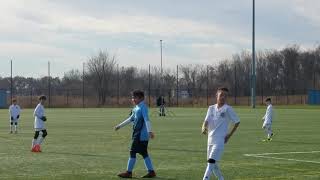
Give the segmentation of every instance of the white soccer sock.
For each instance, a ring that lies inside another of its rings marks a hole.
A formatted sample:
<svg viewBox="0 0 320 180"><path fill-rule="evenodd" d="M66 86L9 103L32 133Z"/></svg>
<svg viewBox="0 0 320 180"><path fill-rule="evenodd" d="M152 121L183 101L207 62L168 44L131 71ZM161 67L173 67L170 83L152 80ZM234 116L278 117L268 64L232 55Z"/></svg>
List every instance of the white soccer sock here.
<svg viewBox="0 0 320 180"><path fill-rule="evenodd" d="M17 125L15 125L15 133L17 130Z"/></svg>
<svg viewBox="0 0 320 180"><path fill-rule="evenodd" d="M224 180L224 177L223 177L221 172L219 168L217 163L214 163L213 165L213 169L212 169L215 175L218 179L219 180Z"/></svg>
<svg viewBox="0 0 320 180"><path fill-rule="evenodd" d="M38 139L38 143L37 144L41 145L44 139L42 136Z"/></svg>
<svg viewBox="0 0 320 180"><path fill-rule="evenodd" d="M204 180L209 180L212 173L213 167L214 164L212 163L208 163L207 166L203 179Z"/></svg>
<svg viewBox="0 0 320 180"><path fill-rule="evenodd" d="M34 147L35 143L36 145L37 139L33 139L32 142L32 147Z"/></svg>
<svg viewBox="0 0 320 180"><path fill-rule="evenodd" d="M268 138L271 138L272 130L271 128L268 128L267 132L268 130Z"/></svg>

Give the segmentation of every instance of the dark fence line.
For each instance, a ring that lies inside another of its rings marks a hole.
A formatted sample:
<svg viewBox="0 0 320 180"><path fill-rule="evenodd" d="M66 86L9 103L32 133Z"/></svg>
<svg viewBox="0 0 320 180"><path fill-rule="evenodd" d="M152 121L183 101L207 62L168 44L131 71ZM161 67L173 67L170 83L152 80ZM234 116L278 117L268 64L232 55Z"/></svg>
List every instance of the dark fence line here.
<svg viewBox="0 0 320 180"><path fill-rule="evenodd" d="M98 107L127 107L131 106L131 98L130 94L120 94L120 92L114 92L107 96L105 105L99 104L99 98L93 93L87 94L82 92L82 89L52 89L48 96L47 107L63 108L66 107L74 108L87 107L85 108ZM179 89L163 89L163 93L167 107L204 107L215 103L215 89L196 89L194 90L178 88ZM308 98L306 90L297 90L293 93L289 91L274 91L273 94L267 94L263 95L258 93L256 97L256 105L264 105L264 100L268 97L272 98L273 104L278 105L303 105L308 103ZM20 105L25 108L33 108L38 102L38 95L45 94L49 91L46 89L33 89L29 91L25 91L15 94L15 97ZM251 102L251 96L238 96L234 93L230 93L228 99L228 104L244 106L250 106ZM156 101L159 95L159 89L149 89L151 91L145 90L145 101L152 107L156 107ZM6 102L10 103L10 94Z"/></svg>

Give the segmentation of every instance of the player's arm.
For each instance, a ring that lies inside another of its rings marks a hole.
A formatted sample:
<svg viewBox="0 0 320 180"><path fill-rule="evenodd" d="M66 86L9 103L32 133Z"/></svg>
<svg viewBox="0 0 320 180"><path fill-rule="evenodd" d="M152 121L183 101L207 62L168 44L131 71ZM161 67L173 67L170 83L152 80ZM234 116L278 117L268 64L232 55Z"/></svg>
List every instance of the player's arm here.
<svg viewBox="0 0 320 180"><path fill-rule="evenodd" d="M230 138L238 128L240 124L240 120L239 118L232 108L228 108L227 111L227 113L230 119L234 125L230 132L226 135L225 139L225 143L227 143L228 142Z"/></svg>
<svg viewBox="0 0 320 180"><path fill-rule="evenodd" d="M202 129L201 130L202 134L207 134L208 128L208 122L211 117L211 113L210 106L207 111L207 113L204 121L202 125Z"/></svg>
<svg viewBox="0 0 320 180"><path fill-rule="evenodd" d="M119 124L114 127L115 132L116 131L125 126L129 124L133 121L133 117L134 115L132 112L131 116Z"/></svg>
<svg viewBox="0 0 320 180"><path fill-rule="evenodd" d="M147 131L148 132L151 139L153 139L155 136L153 132L152 132L150 120L149 119L148 110L146 107L142 109L142 113L146 127Z"/></svg>
<svg viewBox="0 0 320 180"><path fill-rule="evenodd" d="M232 136L239 126L240 122L236 122L238 123L235 123L231 131L226 135L225 139L225 143L227 143L231 136Z"/></svg>
<svg viewBox="0 0 320 180"><path fill-rule="evenodd" d="M41 106L38 105L35 110L34 113L34 117L36 117L44 121L48 120L47 119L45 115L44 117L44 113L42 109L41 110Z"/></svg>
<svg viewBox="0 0 320 180"><path fill-rule="evenodd" d="M9 110L10 119L13 120L12 109L12 105L11 107L10 105Z"/></svg>

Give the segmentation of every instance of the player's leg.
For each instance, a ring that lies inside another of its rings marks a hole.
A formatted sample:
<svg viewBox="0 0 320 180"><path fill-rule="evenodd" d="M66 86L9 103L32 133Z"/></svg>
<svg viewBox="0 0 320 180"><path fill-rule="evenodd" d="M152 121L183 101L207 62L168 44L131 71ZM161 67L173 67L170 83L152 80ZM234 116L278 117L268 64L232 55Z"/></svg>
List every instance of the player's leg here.
<svg viewBox="0 0 320 180"><path fill-rule="evenodd" d="M267 127L268 135L268 140L271 140L271 138L273 135L271 124L270 123Z"/></svg>
<svg viewBox="0 0 320 180"><path fill-rule="evenodd" d="M159 116L162 116L162 106L160 104L159 109Z"/></svg>
<svg viewBox="0 0 320 180"><path fill-rule="evenodd" d="M139 154L143 157L145 166L148 171L148 173L144 176L142 177L145 178L151 178L156 177L156 173L155 173L151 159L148 153L148 141L141 141L140 144L140 149Z"/></svg>
<svg viewBox="0 0 320 180"><path fill-rule="evenodd" d="M40 131L37 131L36 129L33 140L32 141L32 148L37 144L37 140L39 136Z"/></svg>
<svg viewBox="0 0 320 180"><path fill-rule="evenodd" d="M14 130L16 134L18 131L18 121L17 119L14 123Z"/></svg>
<svg viewBox="0 0 320 180"><path fill-rule="evenodd" d="M119 177L124 178L131 178L132 176L132 172L134 168L136 161L136 156L137 150L136 152L138 143L135 139L134 141L133 139L130 151L130 155L127 163L127 171L122 173L118 174Z"/></svg>
<svg viewBox="0 0 320 180"><path fill-rule="evenodd" d="M14 124L12 120L10 122L10 133L13 133L13 124Z"/></svg>
<svg viewBox="0 0 320 180"><path fill-rule="evenodd" d="M44 130L41 130L42 134L39 139L38 142L38 143L40 146L47 135L48 134L46 129L42 129Z"/></svg>
<svg viewBox="0 0 320 180"><path fill-rule="evenodd" d="M165 107L166 106L162 105L162 116L166 116L165 111Z"/></svg>
<svg viewBox="0 0 320 180"><path fill-rule="evenodd" d="M268 138L268 124L264 124L262 128L263 128L266 135Z"/></svg>
<svg viewBox="0 0 320 180"><path fill-rule="evenodd" d="M218 160L221 158L223 151L223 147L219 148L215 147L217 146L209 145L208 148L208 156L207 167L204 175L203 180L209 180L212 173L213 172L216 177L220 180L224 180L224 179L221 172L217 162L215 161Z"/></svg>
<svg viewBox="0 0 320 180"><path fill-rule="evenodd" d="M209 160L210 156L213 146L214 145L208 145L207 150L207 157L208 161L206 169L204 175L203 180L209 180L212 173L212 168L213 170L211 163L209 163ZM211 159L210 162L212 162Z"/></svg>

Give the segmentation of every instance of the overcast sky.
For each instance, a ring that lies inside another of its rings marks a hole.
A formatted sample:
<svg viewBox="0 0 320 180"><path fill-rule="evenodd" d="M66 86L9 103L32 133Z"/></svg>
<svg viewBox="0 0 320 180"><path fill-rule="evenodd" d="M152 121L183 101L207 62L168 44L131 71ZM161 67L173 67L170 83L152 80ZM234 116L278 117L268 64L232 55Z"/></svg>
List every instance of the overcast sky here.
<svg viewBox="0 0 320 180"><path fill-rule="evenodd" d="M0 0L0 76L10 76L10 59L13 59L14 75L20 75L36 77L41 77L47 75L47 62L51 61L51 75L61 77L66 72L72 69L81 69L82 63L101 49L106 49L111 53L116 55L120 66L136 66L147 69L148 64L154 65L160 65L160 45L159 40L163 39L163 59L164 67L174 67L178 64L213 64L222 59L232 57L232 54L251 49L252 19L252 0L230 0L226 1L214 0L94 0ZM298 44L305 49L312 48L319 43L320 35L320 0L256 0L256 50L282 48L292 44Z"/></svg>

